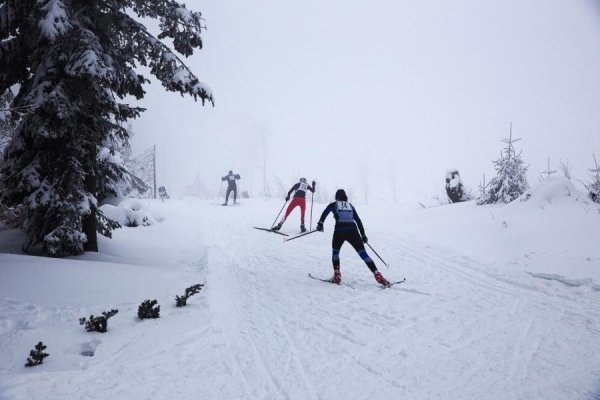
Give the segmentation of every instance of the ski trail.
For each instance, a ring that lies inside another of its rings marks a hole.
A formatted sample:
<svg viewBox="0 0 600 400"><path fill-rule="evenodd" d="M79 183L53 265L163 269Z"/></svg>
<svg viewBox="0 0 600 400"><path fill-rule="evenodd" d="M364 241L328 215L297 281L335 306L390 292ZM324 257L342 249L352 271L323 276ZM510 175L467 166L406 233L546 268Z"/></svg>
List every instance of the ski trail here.
<svg viewBox="0 0 600 400"><path fill-rule="evenodd" d="M406 277L406 282L386 290L380 289L367 267L347 244L341 251L342 282L355 288L333 285L307 278L306 273L326 277L331 275L331 232L313 234L285 244L278 236L250 228L273 219L270 203L255 202L243 207L212 207L199 201L191 203L193 213L186 212L185 229L201 237L174 249L172 268L193 274L194 283L207 284L187 308L175 309L171 292L160 297L161 319L155 320L115 319L114 329L96 346L96 355L80 368L73 362L62 370L39 374L4 374L11 382L1 384L1 395L8 399L39 398L41 392L48 398L168 399L172 398L329 400L346 399L445 399L538 400L589 399L600 379L600 292L541 281L526 274L522 276L506 276L473 259L438 246L413 240L390 229L377 243L377 250L392 265L388 269L375 260L385 277L393 281ZM12 335L27 333L29 323L71 318L78 310L55 312L43 309L30 311L34 316L18 325L11 313L22 314L26 305L6 303L7 314L0 326ZM137 302L122 304L122 315L134 315ZM289 220L283 228L292 233L294 220ZM165 235L165 248L172 246Z"/></svg>

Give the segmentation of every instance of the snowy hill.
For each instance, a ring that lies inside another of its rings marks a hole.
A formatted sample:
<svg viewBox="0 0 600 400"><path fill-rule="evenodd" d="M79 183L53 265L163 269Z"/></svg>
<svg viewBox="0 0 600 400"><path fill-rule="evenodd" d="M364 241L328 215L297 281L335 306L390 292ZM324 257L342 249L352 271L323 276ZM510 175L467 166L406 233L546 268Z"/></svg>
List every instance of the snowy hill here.
<svg viewBox="0 0 600 400"><path fill-rule="evenodd" d="M423 209L416 204L357 206L373 248L391 265L388 269L371 254L387 279L407 278L406 282L390 289L380 290L365 265L347 244L341 251L342 287L307 279L308 272L321 277L330 277L331 217L324 231L285 244L280 236L250 228L270 225L282 203L278 200L250 199L235 207L221 207L193 198L163 202L144 200L144 211L158 222L151 226L116 230L113 239L100 242L102 253L65 260L18 255L18 233L0 227L0 339L0 399L162 399L185 398L230 399L590 399L600 397L600 279L600 211L565 180L550 180L508 206L476 206L473 202ZM105 334L84 332L77 319L118 307ZM138 306L144 299L157 299L162 308L160 319L139 321L136 316ZM27 354L39 340L44 342L50 355L42 366L23 368ZM188 301L188 308L175 308L174 297L196 282L207 286ZM296 210L282 229L296 234L299 224ZM314 214L318 216L325 205L315 205Z"/></svg>

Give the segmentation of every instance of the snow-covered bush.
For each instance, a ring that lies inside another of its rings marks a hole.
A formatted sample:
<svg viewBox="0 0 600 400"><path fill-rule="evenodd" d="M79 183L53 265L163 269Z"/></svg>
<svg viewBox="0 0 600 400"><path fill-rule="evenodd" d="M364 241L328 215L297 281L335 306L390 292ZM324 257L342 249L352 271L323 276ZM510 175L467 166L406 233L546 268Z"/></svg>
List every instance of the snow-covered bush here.
<svg viewBox="0 0 600 400"><path fill-rule="evenodd" d="M90 332L94 331L104 333L107 331L107 320L118 313L118 309L112 309L109 311L102 312L102 316L95 317L94 315L90 315L89 319L84 318L80 318L79 321L80 325L85 325L86 331Z"/></svg>
<svg viewBox="0 0 600 400"><path fill-rule="evenodd" d="M157 300L146 300L138 307L138 318L141 319L155 318L159 318L160 311L160 307L157 303Z"/></svg>
<svg viewBox="0 0 600 400"><path fill-rule="evenodd" d="M460 176L458 170L452 169L446 172L445 180L446 184L445 187L448 197L452 203L455 203L467 201L471 199L471 195L466 192Z"/></svg>
<svg viewBox="0 0 600 400"><path fill-rule="evenodd" d="M477 203L479 205L502 202L503 203L509 203L523 194L529 187L527 179L527 167L521 157L521 153L516 153L512 144L519 139L513 140L512 135L507 139L503 139L503 142L507 143L507 147L505 147L501 157L497 160L493 161L497 174L488 184L484 193L478 198Z"/></svg>
<svg viewBox="0 0 600 400"><path fill-rule="evenodd" d="M185 289L185 294L182 296L177 295L176 298L176 306L179 307L186 306L187 304L187 299L193 295L199 293L202 288L205 285L201 284L196 284L192 286Z"/></svg>
<svg viewBox="0 0 600 400"><path fill-rule="evenodd" d="M30 351L30 355L27 359L26 367L31 367L42 364L44 359L50 355L44 351L47 347L40 341L35 347L34 349Z"/></svg>
<svg viewBox="0 0 600 400"><path fill-rule="evenodd" d="M117 207L110 204L106 204L100 207L100 210L104 216L111 220L116 222L123 226L131 227L148 226L155 224L156 220L150 215L146 211L147 208L142 200L138 199L124 199Z"/></svg>

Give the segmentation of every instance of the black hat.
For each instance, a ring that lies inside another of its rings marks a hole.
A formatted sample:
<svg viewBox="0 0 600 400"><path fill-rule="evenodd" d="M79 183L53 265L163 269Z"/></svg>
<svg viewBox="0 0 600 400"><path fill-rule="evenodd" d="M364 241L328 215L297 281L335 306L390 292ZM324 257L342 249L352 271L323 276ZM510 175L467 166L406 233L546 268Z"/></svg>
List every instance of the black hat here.
<svg viewBox="0 0 600 400"><path fill-rule="evenodd" d="M229 174L232 174L232 170L229 170Z"/></svg>
<svg viewBox="0 0 600 400"><path fill-rule="evenodd" d="M335 200L340 201L348 201L347 195L343 189L338 189L335 194Z"/></svg>

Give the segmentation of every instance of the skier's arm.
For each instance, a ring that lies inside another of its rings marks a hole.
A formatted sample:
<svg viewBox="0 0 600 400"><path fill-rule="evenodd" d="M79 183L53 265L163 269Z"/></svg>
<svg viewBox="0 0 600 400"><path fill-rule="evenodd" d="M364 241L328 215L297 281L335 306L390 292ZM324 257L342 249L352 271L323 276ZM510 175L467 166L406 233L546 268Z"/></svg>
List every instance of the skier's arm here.
<svg viewBox="0 0 600 400"><path fill-rule="evenodd" d="M325 220L327 218L328 214L334 210L334 207L335 203L330 203L323 212L318 222L322 224Z"/></svg>
<svg viewBox="0 0 600 400"><path fill-rule="evenodd" d="M224 181L227 180L227 176L225 176L221 178L223 182Z"/></svg>
<svg viewBox="0 0 600 400"><path fill-rule="evenodd" d="M360 232L361 236L366 236L365 233L365 231L361 220L357 213L355 208L352 205L353 211L353 217L357 225Z"/></svg>
<svg viewBox="0 0 600 400"><path fill-rule="evenodd" d="M309 185L308 187L308 191L309 190L314 193L316 188L316 182L314 181L312 181L312 186Z"/></svg>
<svg viewBox="0 0 600 400"><path fill-rule="evenodd" d="M288 191L287 198L289 199L291 195L292 192L296 191L299 187L299 183L297 183Z"/></svg>
<svg viewBox="0 0 600 400"><path fill-rule="evenodd" d="M239 179L237 180L241 179L240 175L238 174L237 174L235 175L235 179Z"/></svg>

